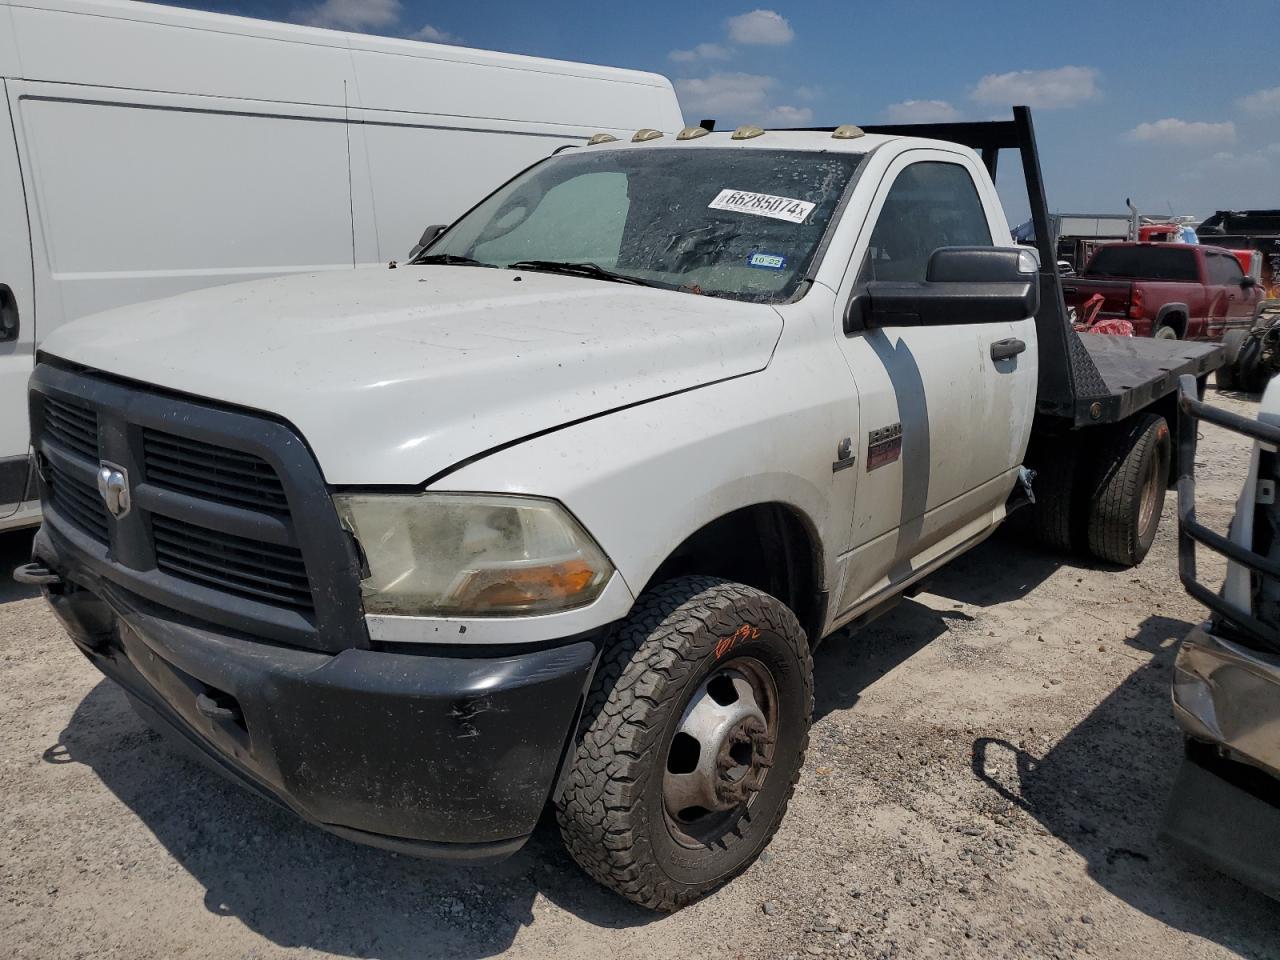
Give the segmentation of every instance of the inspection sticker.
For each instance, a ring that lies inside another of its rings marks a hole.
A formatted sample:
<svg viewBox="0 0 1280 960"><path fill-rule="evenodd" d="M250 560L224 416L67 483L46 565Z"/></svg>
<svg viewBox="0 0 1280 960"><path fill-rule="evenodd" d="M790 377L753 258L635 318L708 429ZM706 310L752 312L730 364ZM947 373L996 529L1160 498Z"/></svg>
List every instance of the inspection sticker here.
<svg viewBox="0 0 1280 960"><path fill-rule="evenodd" d="M729 189L720 192L712 202L708 204L707 208L737 212L783 220L794 223L803 223L817 204L780 196Z"/></svg>
<svg viewBox="0 0 1280 960"><path fill-rule="evenodd" d="M753 252L747 260L748 266L774 270L781 270L785 268L786 264L786 259L784 255Z"/></svg>

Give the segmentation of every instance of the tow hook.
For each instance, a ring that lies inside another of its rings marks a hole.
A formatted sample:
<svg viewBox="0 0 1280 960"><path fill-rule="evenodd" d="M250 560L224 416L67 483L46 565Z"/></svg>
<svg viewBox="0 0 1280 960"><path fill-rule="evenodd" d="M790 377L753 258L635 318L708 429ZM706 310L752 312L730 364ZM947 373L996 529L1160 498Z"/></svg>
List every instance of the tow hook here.
<svg viewBox="0 0 1280 960"><path fill-rule="evenodd" d="M51 570L42 563L33 561L18 567L14 570L12 576L15 581L22 584L41 586L58 586L64 584L63 577Z"/></svg>

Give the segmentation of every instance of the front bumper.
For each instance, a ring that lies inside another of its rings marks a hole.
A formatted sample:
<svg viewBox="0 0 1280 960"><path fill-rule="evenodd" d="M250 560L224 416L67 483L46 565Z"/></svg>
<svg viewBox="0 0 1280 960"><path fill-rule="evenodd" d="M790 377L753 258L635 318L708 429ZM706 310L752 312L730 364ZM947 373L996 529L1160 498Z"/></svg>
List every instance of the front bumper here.
<svg viewBox="0 0 1280 960"><path fill-rule="evenodd" d="M498 656L470 647L447 656L351 649L328 654L270 644L183 618L126 592L82 566L47 527L37 535L34 555L65 581L46 591L51 605L77 645L102 672L122 685L147 719L178 738L227 775L329 831L367 843L419 855L446 858L496 858L516 851L531 833L548 798L596 661L597 637L587 636L548 649Z"/></svg>
<svg viewBox="0 0 1280 960"><path fill-rule="evenodd" d="M1170 798L1164 822L1164 833L1215 867L1280 900L1280 861L1275 856L1280 840L1280 657L1237 644L1201 626L1193 629L1181 645L1175 666L1173 700L1174 716L1188 738L1187 753Z"/></svg>
<svg viewBox="0 0 1280 960"><path fill-rule="evenodd" d="M1175 719L1190 738L1219 747L1234 760L1259 768L1274 777L1280 777L1280 656L1244 646L1211 632L1205 624L1192 629L1179 648L1175 666L1172 697Z"/></svg>

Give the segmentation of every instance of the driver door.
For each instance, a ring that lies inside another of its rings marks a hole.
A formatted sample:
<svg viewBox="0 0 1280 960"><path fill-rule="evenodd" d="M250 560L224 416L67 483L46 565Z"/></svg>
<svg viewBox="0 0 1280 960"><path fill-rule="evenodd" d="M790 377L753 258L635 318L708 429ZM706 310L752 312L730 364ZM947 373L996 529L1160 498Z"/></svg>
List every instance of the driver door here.
<svg viewBox="0 0 1280 960"><path fill-rule="evenodd" d="M967 156L938 150L914 150L904 153L887 170L857 242L837 302L850 308L838 320L837 339L856 387L863 430L856 500L852 510L849 560L839 608L850 611L998 522L1029 438L1036 382L1034 321L961 323L938 326L869 327L859 307L859 292L871 281L923 281L932 251L940 247L1009 245L998 200ZM1026 348L1008 356L1011 341Z"/></svg>

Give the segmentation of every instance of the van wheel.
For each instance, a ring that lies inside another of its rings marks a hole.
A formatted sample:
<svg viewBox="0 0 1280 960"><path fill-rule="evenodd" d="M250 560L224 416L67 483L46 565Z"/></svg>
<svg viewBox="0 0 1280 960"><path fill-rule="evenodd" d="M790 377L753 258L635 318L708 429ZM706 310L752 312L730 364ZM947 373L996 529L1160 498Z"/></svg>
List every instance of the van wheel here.
<svg viewBox="0 0 1280 960"><path fill-rule="evenodd" d="M1161 326L1154 335L1156 339L1165 339L1174 340L1178 339L1178 334L1175 328L1168 326Z"/></svg>
<svg viewBox="0 0 1280 960"><path fill-rule="evenodd" d="M706 577L685 577L666 582L643 595L606 650L588 696L557 811L562 837L573 858L597 881L644 907L671 912L699 898L745 869L768 843L781 822L803 763L813 711L812 664L808 641L794 614L776 598L747 586Z"/></svg>
<svg viewBox="0 0 1280 960"><path fill-rule="evenodd" d="M1130 423L1117 425L1100 445L1095 461L1088 522L1088 541L1090 552L1099 559L1128 567L1135 566L1143 560L1152 545L1161 517L1169 476L1171 445L1169 427L1162 416L1147 414L1132 419Z"/></svg>

